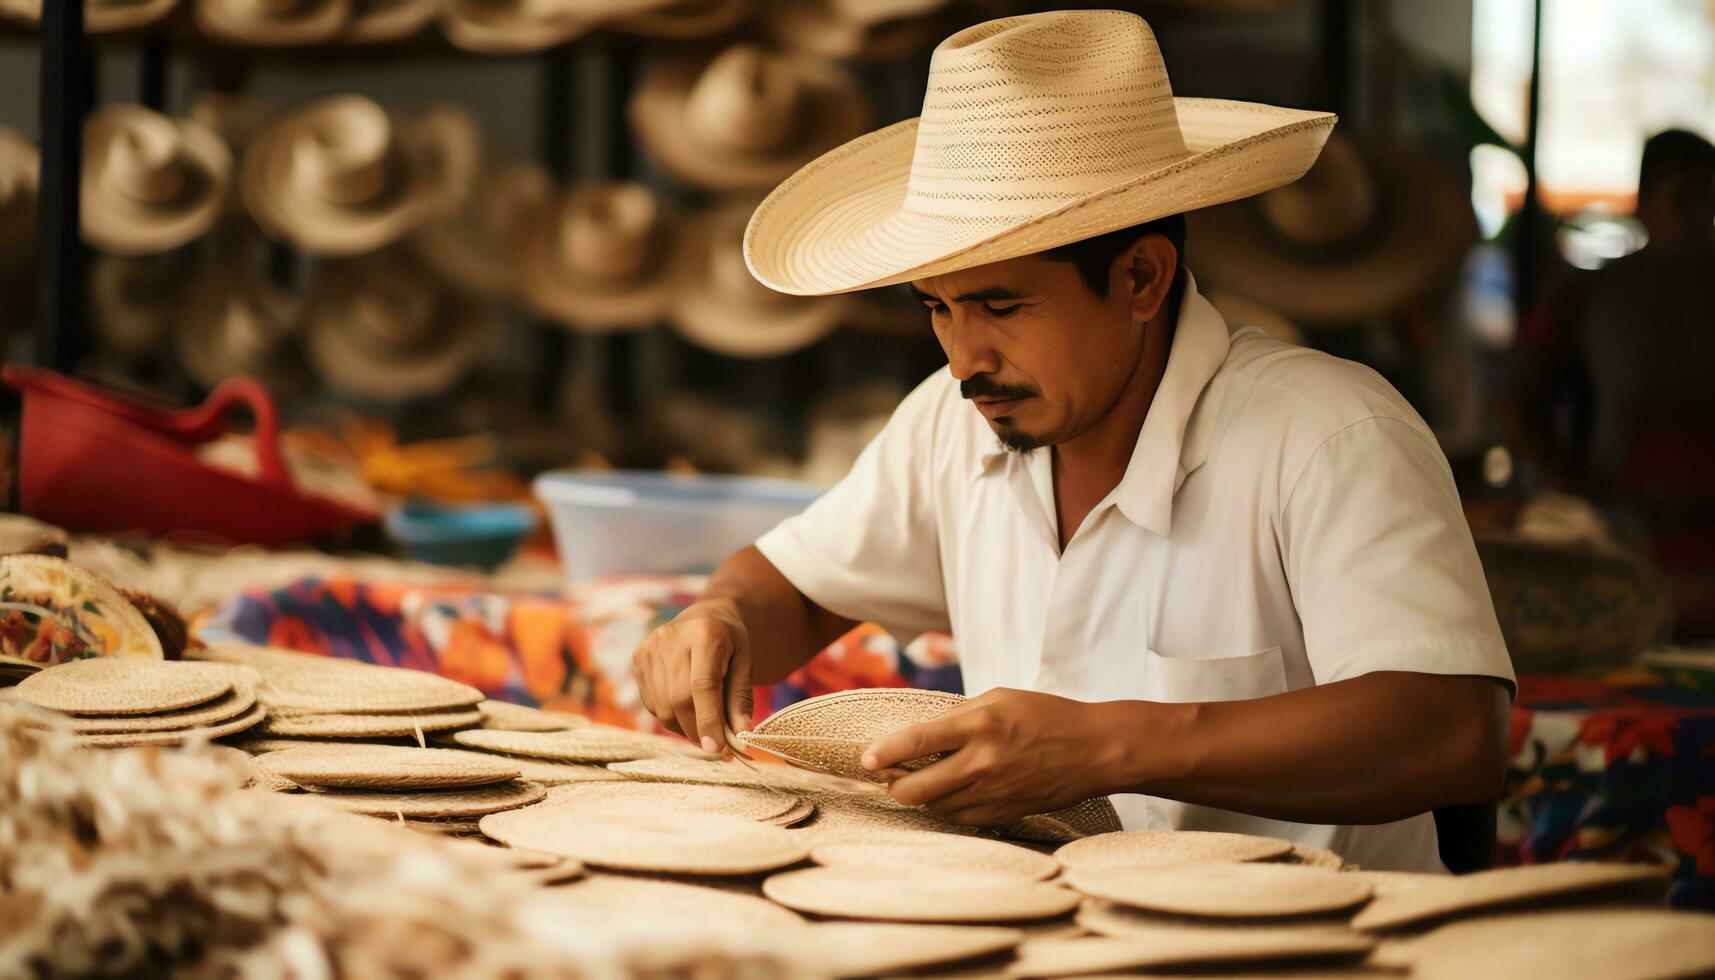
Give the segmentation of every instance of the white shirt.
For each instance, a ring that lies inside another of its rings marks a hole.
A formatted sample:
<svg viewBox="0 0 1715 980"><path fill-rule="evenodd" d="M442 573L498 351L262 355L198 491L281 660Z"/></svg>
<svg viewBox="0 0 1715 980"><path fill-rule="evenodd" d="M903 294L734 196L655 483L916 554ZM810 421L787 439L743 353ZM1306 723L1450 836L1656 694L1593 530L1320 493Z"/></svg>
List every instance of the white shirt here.
<svg viewBox="0 0 1715 980"><path fill-rule="evenodd" d="M1007 453L944 368L907 397L846 478L809 508L757 541L760 551L809 599L841 616L876 622L902 637L951 629L969 695L1007 686L1086 700L1218 701L1263 697L1383 670L1494 676L1512 685L1513 673L1450 471L1428 427L1384 380L1361 365L1275 341L1255 328L1234 328L1189 284L1168 361L1123 480L1086 518L1063 552L1059 549L1049 451ZM1126 828L1224 830L1274 836L1332 849L1365 868L1442 871L1431 814L1382 825L1338 826L1289 823L1151 797L1124 794L1113 798Z"/></svg>

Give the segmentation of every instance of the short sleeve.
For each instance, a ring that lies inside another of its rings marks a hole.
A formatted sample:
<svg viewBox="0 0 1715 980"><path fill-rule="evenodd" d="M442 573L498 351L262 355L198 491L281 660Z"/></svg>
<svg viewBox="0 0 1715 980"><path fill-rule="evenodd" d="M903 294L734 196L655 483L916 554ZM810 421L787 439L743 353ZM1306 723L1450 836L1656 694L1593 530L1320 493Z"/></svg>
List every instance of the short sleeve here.
<svg viewBox="0 0 1715 980"><path fill-rule="evenodd" d="M1281 547L1312 670L1319 684L1383 670L1496 677L1516 694L1515 679L1474 544L1448 465L1433 438L1413 424L1374 416L1341 429L1316 447L1290 490L1281 515Z"/></svg>
<svg viewBox="0 0 1715 980"><path fill-rule="evenodd" d="M862 452L849 474L802 513L784 522L757 541L757 548L799 591L822 608L852 619L876 623L906 642L924 632L949 630L947 603L942 579L935 504L931 484L937 422L947 379L942 371L925 382L902 402L881 432Z"/></svg>

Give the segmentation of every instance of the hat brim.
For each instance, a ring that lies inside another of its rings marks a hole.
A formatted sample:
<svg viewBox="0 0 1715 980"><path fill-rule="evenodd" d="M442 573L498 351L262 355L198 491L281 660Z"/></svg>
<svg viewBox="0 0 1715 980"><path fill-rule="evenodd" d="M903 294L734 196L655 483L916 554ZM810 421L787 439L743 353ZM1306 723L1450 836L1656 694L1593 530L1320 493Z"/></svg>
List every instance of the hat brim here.
<svg viewBox="0 0 1715 980"><path fill-rule="evenodd" d="M210 130L189 120L172 120L179 133L182 166L186 174L185 190L174 201L151 205L114 195L104 179L106 159L125 119L145 110L120 106L92 116L85 133L85 149L81 173L81 226L83 238L98 249L116 255L143 255L160 253L179 247L209 231L221 215L231 178L232 160L226 144Z"/></svg>
<svg viewBox="0 0 1715 980"><path fill-rule="evenodd" d="M278 18L259 16L234 8L229 0L193 0L195 25L200 32L215 40L254 47L284 47L315 44L337 38L352 15L352 0L322 0L309 10Z"/></svg>
<svg viewBox="0 0 1715 980"><path fill-rule="evenodd" d="M437 16L441 8L440 0L393 0L379 5L373 4L355 12L340 36L346 43L361 44L387 43L409 38L423 31Z"/></svg>
<svg viewBox="0 0 1715 980"><path fill-rule="evenodd" d="M1141 223L1251 196L1294 181L1310 168L1337 119L1333 114L1222 100L1176 98L1180 129L1190 154L1174 163L1122 178L1107 187L1049 205L997 232L938 221L905 209L918 120L911 119L863 136L816 159L774 190L752 216L745 238L745 259L757 279L777 291L801 295L831 294L883 286L1019 257Z"/></svg>

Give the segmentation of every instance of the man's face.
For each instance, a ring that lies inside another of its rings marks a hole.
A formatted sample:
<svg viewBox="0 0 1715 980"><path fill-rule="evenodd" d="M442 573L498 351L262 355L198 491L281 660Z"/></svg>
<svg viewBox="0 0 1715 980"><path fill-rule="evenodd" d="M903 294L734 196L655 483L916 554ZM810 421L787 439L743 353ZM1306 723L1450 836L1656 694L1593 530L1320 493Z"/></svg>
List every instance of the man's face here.
<svg viewBox="0 0 1715 980"><path fill-rule="evenodd" d="M1134 316L1132 278L1121 260L1111 270L1107 297L1098 296L1085 283L1072 263L1028 256L912 282L912 289L930 311L932 326L964 395L986 419L1002 444L1019 452L1064 442L1087 430L1113 406L1139 362L1144 333Z"/></svg>

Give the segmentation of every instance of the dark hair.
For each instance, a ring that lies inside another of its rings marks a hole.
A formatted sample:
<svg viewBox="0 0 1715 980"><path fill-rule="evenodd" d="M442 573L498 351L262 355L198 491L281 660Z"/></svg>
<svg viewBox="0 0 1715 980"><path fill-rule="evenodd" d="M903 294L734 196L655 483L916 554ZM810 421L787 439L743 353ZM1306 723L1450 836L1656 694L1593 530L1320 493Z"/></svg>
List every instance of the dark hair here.
<svg viewBox="0 0 1715 980"><path fill-rule="evenodd" d="M1663 176L1676 173L1715 181L1715 145L1697 134L1685 130L1669 129L1654 135L1644 143L1640 168L1638 193L1640 198L1649 192Z"/></svg>
<svg viewBox="0 0 1715 980"><path fill-rule="evenodd" d="M1109 273L1115 259L1146 235L1156 234L1164 237L1173 245L1176 255L1175 273L1164 306L1169 322L1176 321L1186 279L1184 256L1186 225L1183 215L1177 214L1042 251L1041 258L1072 263L1087 286L1099 297L1106 298L1108 294Z"/></svg>

